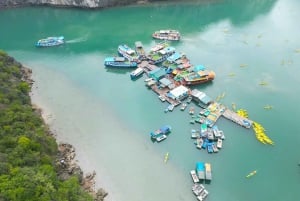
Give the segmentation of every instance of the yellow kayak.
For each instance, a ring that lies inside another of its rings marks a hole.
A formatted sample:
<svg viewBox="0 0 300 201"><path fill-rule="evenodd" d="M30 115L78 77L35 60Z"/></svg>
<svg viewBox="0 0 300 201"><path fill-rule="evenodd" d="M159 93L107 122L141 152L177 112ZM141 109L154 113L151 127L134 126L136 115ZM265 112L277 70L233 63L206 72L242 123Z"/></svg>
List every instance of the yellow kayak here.
<svg viewBox="0 0 300 201"><path fill-rule="evenodd" d="M169 156L169 152L168 151L165 155L164 162L166 163L168 160Z"/></svg>
<svg viewBox="0 0 300 201"><path fill-rule="evenodd" d="M255 175L257 172L256 170L255 170L251 172L245 177L248 178L249 178Z"/></svg>

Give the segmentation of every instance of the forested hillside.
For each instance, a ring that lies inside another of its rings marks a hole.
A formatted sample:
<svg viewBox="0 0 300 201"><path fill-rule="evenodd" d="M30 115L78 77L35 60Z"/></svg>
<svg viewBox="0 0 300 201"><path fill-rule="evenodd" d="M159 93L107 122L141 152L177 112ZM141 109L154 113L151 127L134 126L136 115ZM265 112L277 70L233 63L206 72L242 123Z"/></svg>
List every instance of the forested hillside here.
<svg viewBox="0 0 300 201"><path fill-rule="evenodd" d="M8 56L5 52L0 51L0 201L84 201L93 200L91 195L82 190L80 185L78 176L72 176L63 181L57 174L58 170L55 164L58 148L55 140L52 136L37 110L32 107L29 94L31 87L24 69L20 63L16 62L13 58Z"/></svg>

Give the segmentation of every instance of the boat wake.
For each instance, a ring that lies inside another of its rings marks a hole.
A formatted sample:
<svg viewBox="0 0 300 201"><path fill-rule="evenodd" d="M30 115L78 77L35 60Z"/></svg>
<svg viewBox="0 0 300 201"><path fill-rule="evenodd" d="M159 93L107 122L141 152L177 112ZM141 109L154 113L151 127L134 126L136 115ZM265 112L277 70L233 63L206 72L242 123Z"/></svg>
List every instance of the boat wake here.
<svg viewBox="0 0 300 201"><path fill-rule="evenodd" d="M82 37L81 37L66 41L66 43L78 43L86 41L88 37L86 36Z"/></svg>

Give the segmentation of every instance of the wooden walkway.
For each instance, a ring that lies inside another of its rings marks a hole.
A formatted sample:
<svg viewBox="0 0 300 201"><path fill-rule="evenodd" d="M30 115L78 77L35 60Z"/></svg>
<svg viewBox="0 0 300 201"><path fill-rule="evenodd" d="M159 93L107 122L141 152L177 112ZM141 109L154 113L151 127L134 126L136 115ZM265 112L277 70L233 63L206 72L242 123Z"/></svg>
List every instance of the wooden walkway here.
<svg viewBox="0 0 300 201"><path fill-rule="evenodd" d="M254 122L246 118L242 117L233 111L228 109L226 109L223 114L223 115L225 118L230 120L246 128L251 128L251 127L253 123Z"/></svg>

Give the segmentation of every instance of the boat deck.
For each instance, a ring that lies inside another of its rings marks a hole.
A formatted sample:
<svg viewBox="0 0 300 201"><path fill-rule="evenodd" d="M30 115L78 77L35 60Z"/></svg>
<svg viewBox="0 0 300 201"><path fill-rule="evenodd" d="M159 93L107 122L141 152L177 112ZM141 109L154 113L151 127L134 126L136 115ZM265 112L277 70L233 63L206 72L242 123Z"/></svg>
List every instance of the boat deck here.
<svg viewBox="0 0 300 201"><path fill-rule="evenodd" d="M253 121L248 119L244 117L242 117L233 111L229 109L225 109L224 113L222 114L225 118L230 120L236 123L241 126L245 127L246 128L251 128L251 127L253 123Z"/></svg>

